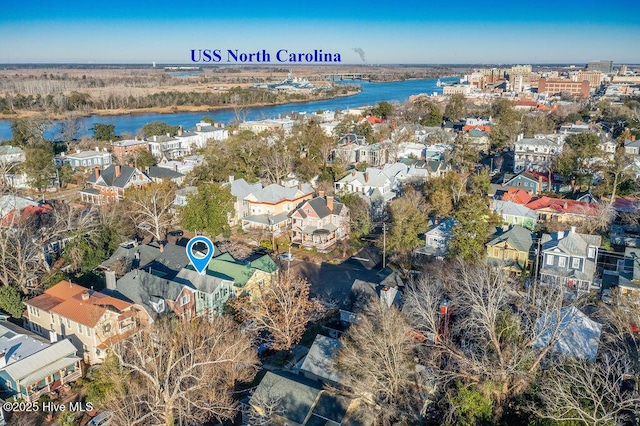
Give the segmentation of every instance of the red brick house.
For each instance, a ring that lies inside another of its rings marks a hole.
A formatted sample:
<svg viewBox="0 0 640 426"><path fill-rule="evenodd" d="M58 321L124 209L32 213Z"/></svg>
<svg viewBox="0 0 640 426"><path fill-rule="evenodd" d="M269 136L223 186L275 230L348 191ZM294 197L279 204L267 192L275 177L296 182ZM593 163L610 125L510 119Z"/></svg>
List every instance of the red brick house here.
<svg viewBox="0 0 640 426"><path fill-rule="evenodd" d="M96 167L87 182L92 188L85 189L80 191L82 201L94 204L101 205L119 201L123 199L125 190L132 187L140 187L151 183L151 179L138 169L131 167L116 164L110 166L103 170Z"/></svg>

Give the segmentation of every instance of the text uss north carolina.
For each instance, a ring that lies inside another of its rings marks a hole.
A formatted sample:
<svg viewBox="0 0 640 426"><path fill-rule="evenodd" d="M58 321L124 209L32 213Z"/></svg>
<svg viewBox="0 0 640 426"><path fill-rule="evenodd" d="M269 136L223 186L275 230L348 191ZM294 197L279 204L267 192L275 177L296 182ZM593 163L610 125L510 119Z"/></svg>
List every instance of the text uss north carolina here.
<svg viewBox="0 0 640 426"><path fill-rule="evenodd" d="M307 52L293 52L286 49L281 49L272 52L262 49L255 52L243 52L236 49L191 49L191 62L214 63L267 63L271 62L286 63L308 63L331 62L341 62L341 57L340 53L335 53L325 52L321 49L317 49Z"/></svg>

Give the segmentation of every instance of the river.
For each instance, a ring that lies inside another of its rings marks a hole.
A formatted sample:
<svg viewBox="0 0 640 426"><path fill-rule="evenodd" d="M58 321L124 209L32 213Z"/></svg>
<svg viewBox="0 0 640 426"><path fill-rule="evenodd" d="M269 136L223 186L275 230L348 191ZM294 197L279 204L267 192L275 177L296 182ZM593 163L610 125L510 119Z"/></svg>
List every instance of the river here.
<svg viewBox="0 0 640 426"><path fill-rule="evenodd" d="M367 105L373 105L381 101L396 102L404 102L412 95L422 93L442 93L442 88L437 86L437 79L411 80L393 82L384 82L378 83L348 80L343 80L342 83L357 84L362 87L362 91L355 95L324 100L259 107L247 108L246 113L246 120L252 120L270 118L275 118L293 111L310 113L320 110L342 110ZM203 115L211 116L218 122L229 123L235 119L233 109L224 109L207 112L179 112L167 114L156 113L103 116L94 115L81 119L80 131L77 137L92 135L92 128L95 123L111 124L115 125L116 134L128 133L135 134L141 127L150 122L157 121L162 121L172 125L182 125L186 128L193 128ZM9 120L0 120L0 140L8 140L12 138ZM59 124L55 124L44 136L48 139L55 139L59 133ZM456 78L440 79L445 82L458 80Z"/></svg>

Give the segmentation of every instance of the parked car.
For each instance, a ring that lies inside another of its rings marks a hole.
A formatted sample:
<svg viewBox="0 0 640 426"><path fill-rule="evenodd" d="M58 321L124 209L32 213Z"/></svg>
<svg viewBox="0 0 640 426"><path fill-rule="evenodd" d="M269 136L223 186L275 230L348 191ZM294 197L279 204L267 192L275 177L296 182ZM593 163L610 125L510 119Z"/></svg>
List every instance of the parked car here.
<svg viewBox="0 0 640 426"><path fill-rule="evenodd" d="M277 255L277 259L286 261L290 261L294 260L294 255L288 252L287 252Z"/></svg>
<svg viewBox="0 0 640 426"><path fill-rule="evenodd" d="M87 426L108 426L110 423L110 419L112 415L112 411L103 411L91 419L87 424Z"/></svg>

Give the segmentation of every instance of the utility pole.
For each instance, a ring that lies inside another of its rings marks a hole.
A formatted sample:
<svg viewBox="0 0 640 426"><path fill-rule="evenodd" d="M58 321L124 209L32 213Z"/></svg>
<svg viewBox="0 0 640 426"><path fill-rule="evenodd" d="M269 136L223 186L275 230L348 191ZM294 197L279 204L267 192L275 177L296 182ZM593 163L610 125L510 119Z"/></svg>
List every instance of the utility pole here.
<svg viewBox="0 0 640 426"><path fill-rule="evenodd" d="M387 268L386 267L386 224L387 223L383 222L383 269Z"/></svg>

